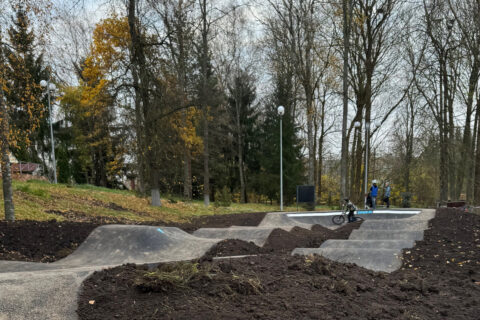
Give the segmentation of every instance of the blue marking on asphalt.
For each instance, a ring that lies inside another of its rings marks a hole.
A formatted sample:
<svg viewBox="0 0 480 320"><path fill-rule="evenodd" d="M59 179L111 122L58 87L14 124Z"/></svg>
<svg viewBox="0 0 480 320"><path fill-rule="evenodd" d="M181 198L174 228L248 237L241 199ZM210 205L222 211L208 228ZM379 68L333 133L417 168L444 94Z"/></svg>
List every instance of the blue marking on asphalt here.
<svg viewBox="0 0 480 320"><path fill-rule="evenodd" d="M373 214L373 211L369 210L371 211L357 211L358 214Z"/></svg>
<svg viewBox="0 0 480 320"><path fill-rule="evenodd" d="M162 229L158 228L157 227L157 231L158 231L163 234L164 234L164 231Z"/></svg>

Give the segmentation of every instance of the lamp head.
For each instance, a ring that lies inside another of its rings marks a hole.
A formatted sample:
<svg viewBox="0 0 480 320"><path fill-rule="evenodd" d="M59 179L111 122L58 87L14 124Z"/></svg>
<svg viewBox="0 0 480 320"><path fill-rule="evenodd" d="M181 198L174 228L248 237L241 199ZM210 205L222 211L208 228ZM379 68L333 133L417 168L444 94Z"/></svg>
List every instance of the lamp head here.
<svg viewBox="0 0 480 320"><path fill-rule="evenodd" d="M361 124L359 121L355 121L354 123L354 127L357 128L358 128L362 125Z"/></svg>
<svg viewBox="0 0 480 320"><path fill-rule="evenodd" d="M278 106L277 110L278 114L278 115L283 116L285 112L285 108L282 106Z"/></svg>
<svg viewBox="0 0 480 320"><path fill-rule="evenodd" d="M40 82L40 86L45 88L46 86L47 88L47 84L48 84L46 80L41 80Z"/></svg>

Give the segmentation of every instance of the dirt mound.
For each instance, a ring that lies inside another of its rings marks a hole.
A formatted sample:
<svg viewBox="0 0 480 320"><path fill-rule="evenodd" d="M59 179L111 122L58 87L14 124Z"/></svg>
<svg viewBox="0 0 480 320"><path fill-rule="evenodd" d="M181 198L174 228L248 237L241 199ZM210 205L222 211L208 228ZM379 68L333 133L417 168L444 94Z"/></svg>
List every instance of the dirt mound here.
<svg viewBox="0 0 480 320"><path fill-rule="evenodd" d="M249 242L237 239L228 239L220 242L215 245L204 255L203 259L209 260L214 257L220 257L240 255L248 255L264 253L265 251L260 247L256 245L252 242Z"/></svg>
<svg viewBox="0 0 480 320"><path fill-rule="evenodd" d="M281 229L274 229L267 239L264 246L260 247L251 242L235 239L228 239L218 243L204 255L203 259L209 260L214 257L220 257L238 255L248 255L274 253L289 253L294 249L298 247L311 248L318 248L326 239L347 239L351 231L359 227L361 223L354 223L344 226L336 230L332 230L318 225L313 226L312 230L308 230L300 227L295 227L288 231Z"/></svg>
<svg viewBox="0 0 480 320"><path fill-rule="evenodd" d="M134 221L105 216L93 216L70 210L63 211L53 210L49 212L63 217L70 221L60 222L55 220L47 221L39 221L19 220L12 222L0 221L0 260L10 260L40 262L52 262L63 258L75 250L97 226L108 224L139 224ZM232 225L255 226L262 220L266 213L252 213L230 214L195 217L191 222L182 224L159 221L144 222L140 224L160 226L168 226L177 227L190 232L203 227L228 227ZM230 248L237 248L236 244Z"/></svg>
<svg viewBox="0 0 480 320"><path fill-rule="evenodd" d="M438 210L436 218L431 221L431 228L425 232L425 240L418 242L414 248L404 250L405 261L401 269L390 274L372 272L354 265L333 262L317 256L291 256L287 254L267 254L239 259L193 262L197 271L194 276L182 277L181 285L163 285L164 291L156 289L144 291L137 285L145 281L145 273L159 273L142 266L124 266L96 273L85 282L79 301L78 312L80 319L103 319L107 318L124 319L200 319L213 318L246 319L258 318L263 319L421 319L478 319L480 294L480 216L462 213L455 209ZM289 234L277 232L286 237L301 234L305 230L295 230ZM160 279L171 279L168 274L161 274Z"/></svg>
<svg viewBox="0 0 480 320"><path fill-rule="evenodd" d="M190 223L181 224L175 225L168 225L171 226L176 226L188 232L192 232L200 228L226 228L232 226L257 226L262 221L266 214L265 212L248 212L250 213L226 214L206 216L201 216L193 218Z"/></svg>
<svg viewBox="0 0 480 320"><path fill-rule="evenodd" d="M44 262L52 262L62 258L74 251L99 224L72 222L58 222L54 220L44 222L21 220L13 222L0 221L0 259L5 260L14 260Z"/></svg>
<svg viewBox="0 0 480 320"><path fill-rule="evenodd" d="M318 225L313 226L311 231L300 227L295 227L289 232L282 229L276 229L270 234L263 248L273 251L279 251L290 252L296 248L318 248L326 239L347 239L353 229L357 229L362 223L352 223L341 227L341 228L335 230L331 230L322 226Z"/></svg>

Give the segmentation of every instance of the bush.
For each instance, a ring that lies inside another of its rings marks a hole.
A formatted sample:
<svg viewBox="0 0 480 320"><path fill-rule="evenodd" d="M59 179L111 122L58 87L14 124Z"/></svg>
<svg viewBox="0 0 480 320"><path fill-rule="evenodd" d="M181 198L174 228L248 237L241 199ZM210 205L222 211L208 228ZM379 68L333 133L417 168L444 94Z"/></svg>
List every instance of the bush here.
<svg viewBox="0 0 480 320"><path fill-rule="evenodd" d="M232 196L229 190L225 185L221 190L217 190L215 193L215 199L214 206L217 207L228 207L231 205L232 201Z"/></svg>

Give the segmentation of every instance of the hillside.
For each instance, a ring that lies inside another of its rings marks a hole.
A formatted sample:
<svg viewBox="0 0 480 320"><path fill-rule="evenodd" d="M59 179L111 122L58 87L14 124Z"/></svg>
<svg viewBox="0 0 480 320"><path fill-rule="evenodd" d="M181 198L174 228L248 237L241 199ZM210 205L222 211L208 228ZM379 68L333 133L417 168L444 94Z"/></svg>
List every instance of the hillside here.
<svg viewBox="0 0 480 320"><path fill-rule="evenodd" d="M134 192L129 191L115 190L87 185L78 185L74 186L62 184L55 185L44 181L30 180L25 182L19 181L13 181L15 211L17 220L37 220L41 221L55 219L61 221L65 220L86 221L101 217L103 221L113 220L127 223L131 221L148 221L187 222L192 216L249 212L279 211L278 205L252 204L240 204L234 203L229 207L216 207L212 205L208 208L204 207L203 202L199 201L184 202L177 198L168 196L162 199L162 207L153 207L149 205L149 198L137 196ZM3 199L0 199L0 213L3 219ZM285 207L286 211L296 211L296 207Z"/></svg>

